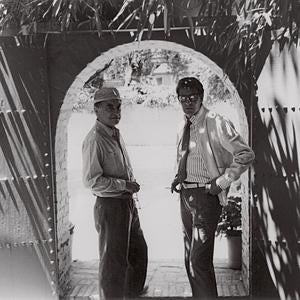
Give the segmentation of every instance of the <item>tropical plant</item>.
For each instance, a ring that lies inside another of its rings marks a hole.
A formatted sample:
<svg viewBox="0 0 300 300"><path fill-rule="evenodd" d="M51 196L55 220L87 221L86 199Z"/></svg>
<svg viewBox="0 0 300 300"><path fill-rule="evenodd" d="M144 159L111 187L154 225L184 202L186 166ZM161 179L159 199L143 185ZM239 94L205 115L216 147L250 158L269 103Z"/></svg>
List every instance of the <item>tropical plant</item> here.
<svg viewBox="0 0 300 300"><path fill-rule="evenodd" d="M126 28L134 30L136 34L136 40L140 40L145 37L144 33L148 32L146 38L150 38L154 25L164 28L166 39L170 38L172 28L180 26L187 26L191 40L195 43L195 35L200 34L206 36L210 42L207 48L215 55L226 58L225 71L229 74L234 74L236 82L240 82L242 76L249 67L254 71L256 67L256 58L264 42L271 41L275 39L279 41L282 47L286 44L298 43L300 20L300 0L166 0L55 0L8 0L0 4L0 29L4 30L8 26L15 26L20 32L25 33L54 30L58 31L87 30L96 30L100 36L105 29L116 31Z"/></svg>

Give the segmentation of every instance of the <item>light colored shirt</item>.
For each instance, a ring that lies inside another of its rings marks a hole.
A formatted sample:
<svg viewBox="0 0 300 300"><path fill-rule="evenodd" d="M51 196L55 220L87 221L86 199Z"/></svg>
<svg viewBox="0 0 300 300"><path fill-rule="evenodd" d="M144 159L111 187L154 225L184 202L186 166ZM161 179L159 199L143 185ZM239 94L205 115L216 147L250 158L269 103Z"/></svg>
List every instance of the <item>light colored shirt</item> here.
<svg viewBox="0 0 300 300"><path fill-rule="evenodd" d="M83 182L85 186L91 190L94 195L101 197L106 197L121 198L128 193L125 188L126 182L127 180L134 181L133 173L128 154L125 147L124 142L120 134L120 145L115 137L115 133L118 129L109 127L97 120L95 125L87 135L83 143L82 149L83 167Z"/></svg>
<svg viewBox="0 0 300 300"><path fill-rule="evenodd" d="M187 176L185 181L190 182L195 182L203 184L208 182L213 178L210 178L209 174L201 153L200 136L199 132L200 128L200 124L201 118L202 120L204 116L202 107L197 114L193 115L190 119L191 122L190 131L189 152L187 158ZM181 153L182 136L179 136L178 141L177 150L178 156L178 162L182 154ZM185 122L187 121L187 117L185 115Z"/></svg>
<svg viewBox="0 0 300 300"><path fill-rule="evenodd" d="M228 188L232 182L240 178L241 174L245 172L249 168L255 157L255 155L253 151L247 144L235 129L231 121L216 113L208 110L203 104L199 114L194 115L197 121L196 131L199 136L199 148L205 166L211 179L216 178L216 182L223 191L218 195L221 205L226 205ZM182 137L184 122L179 126L178 137ZM191 135L191 139L190 148L193 148L193 142L198 143ZM178 151L177 162L180 158L180 152Z"/></svg>

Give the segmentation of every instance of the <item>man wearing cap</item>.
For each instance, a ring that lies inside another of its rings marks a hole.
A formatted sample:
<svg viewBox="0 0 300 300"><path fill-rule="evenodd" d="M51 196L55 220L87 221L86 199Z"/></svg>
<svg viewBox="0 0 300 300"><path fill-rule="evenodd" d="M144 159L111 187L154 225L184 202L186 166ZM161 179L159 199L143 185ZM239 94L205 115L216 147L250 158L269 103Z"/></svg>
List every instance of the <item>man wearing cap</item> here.
<svg viewBox="0 0 300 300"><path fill-rule="evenodd" d="M214 242L215 232L222 208L226 203L226 195L231 183L239 178L242 173L246 171L254 159L254 153L237 132L230 121L219 115L208 110L202 105L204 93L203 87L200 81L194 77L187 77L178 81L176 91L184 113L184 121L179 128L177 139L177 156L178 168L176 176L171 185L171 190L180 193L181 213L184 235L185 259L185 265L193 296L199 298L217 298L217 289L213 263Z"/></svg>
<svg viewBox="0 0 300 300"><path fill-rule="evenodd" d="M135 181L127 150L118 129L114 126L119 123L121 116L121 99L117 88L101 88L94 94L94 111L97 118L96 123L87 135L83 143L82 153L83 159L83 182L92 192L97 197L94 209L95 226L99 237L99 287L100 299L108 299L138 296L143 291L147 268L147 246L141 229L137 210L133 200L132 195L140 190L140 185Z"/></svg>

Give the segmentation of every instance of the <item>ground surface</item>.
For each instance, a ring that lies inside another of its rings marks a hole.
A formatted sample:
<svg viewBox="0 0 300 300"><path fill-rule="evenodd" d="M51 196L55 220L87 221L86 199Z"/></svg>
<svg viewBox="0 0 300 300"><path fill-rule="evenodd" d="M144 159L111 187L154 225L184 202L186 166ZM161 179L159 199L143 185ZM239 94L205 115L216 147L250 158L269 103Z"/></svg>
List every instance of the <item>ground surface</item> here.
<svg viewBox="0 0 300 300"><path fill-rule="evenodd" d="M148 271L146 282L148 289L147 293L142 298L181 298L191 297L191 292L184 268L183 263L179 261L154 261L149 262ZM99 299L97 290L98 278L98 263L97 259L92 261L84 262L81 261L73 262L71 274L71 287L69 293L65 298L67 300ZM216 275L218 291L219 296L225 297L246 296L245 290L240 279L240 271L226 268L226 264L223 260L215 263L216 269Z"/></svg>

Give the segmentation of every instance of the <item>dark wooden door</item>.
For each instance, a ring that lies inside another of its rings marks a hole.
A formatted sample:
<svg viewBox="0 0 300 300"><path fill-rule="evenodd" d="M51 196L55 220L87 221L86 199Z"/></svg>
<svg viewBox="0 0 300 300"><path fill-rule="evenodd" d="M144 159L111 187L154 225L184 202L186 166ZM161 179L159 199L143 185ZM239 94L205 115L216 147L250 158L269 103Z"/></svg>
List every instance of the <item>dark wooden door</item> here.
<svg viewBox="0 0 300 300"><path fill-rule="evenodd" d="M50 106L48 92L46 52L42 44L37 41L29 43L12 38L1 38L0 43L0 76L1 80L0 89L0 247L0 299L49 299L56 298L57 282L57 267L55 229L54 230L55 217L53 185L53 166L51 148L50 120L49 116Z"/></svg>

